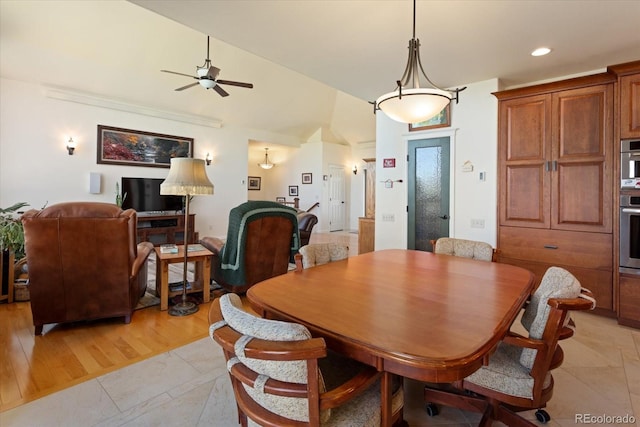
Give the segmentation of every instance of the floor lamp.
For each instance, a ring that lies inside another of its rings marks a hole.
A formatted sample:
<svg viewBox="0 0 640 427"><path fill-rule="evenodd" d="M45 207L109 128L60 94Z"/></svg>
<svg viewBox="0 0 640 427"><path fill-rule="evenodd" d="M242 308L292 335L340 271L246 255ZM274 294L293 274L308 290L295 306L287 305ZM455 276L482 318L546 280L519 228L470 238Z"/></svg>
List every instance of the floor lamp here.
<svg viewBox="0 0 640 427"><path fill-rule="evenodd" d="M189 205L191 196L198 195L212 195L214 192L214 186L209 180L205 168L205 161L201 159L185 158L172 158L169 172L167 177L162 183L160 187L160 195L179 195L185 197L184 220L184 255L183 278L183 286L182 301L172 306L169 310L169 314L175 316L184 316L192 314L198 311L198 305L192 302L187 301L187 289L188 239ZM208 292L209 283L203 283L203 292Z"/></svg>

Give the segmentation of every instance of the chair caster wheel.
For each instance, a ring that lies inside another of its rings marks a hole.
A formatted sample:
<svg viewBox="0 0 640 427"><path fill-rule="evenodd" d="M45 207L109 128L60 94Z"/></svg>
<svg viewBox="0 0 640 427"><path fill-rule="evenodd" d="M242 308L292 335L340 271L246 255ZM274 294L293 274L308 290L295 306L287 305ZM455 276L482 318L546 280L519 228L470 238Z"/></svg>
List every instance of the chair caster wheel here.
<svg viewBox="0 0 640 427"><path fill-rule="evenodd" d="M439 413L438 407L433 403L427 403L426 407L425 405L425 409L426 411L428 416L431 417L437 416Z"/></svg>
<svg viewBox="0 0 640 427"><path fill-rule="evenodd" d="M544 410L542 409L538 409L535 413L536 418L540 423L545 424L549 422L551 418L549 414Z"/></svg>

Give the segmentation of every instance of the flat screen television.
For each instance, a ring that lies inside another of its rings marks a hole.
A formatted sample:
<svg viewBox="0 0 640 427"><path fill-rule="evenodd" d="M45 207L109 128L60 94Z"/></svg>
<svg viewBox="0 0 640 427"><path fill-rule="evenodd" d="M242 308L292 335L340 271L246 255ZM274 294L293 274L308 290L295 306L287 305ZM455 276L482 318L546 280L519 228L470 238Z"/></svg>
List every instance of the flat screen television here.
<svg viewBox="0 0 640 427"><path fill-rule="evenodd" d="M121 193L127 195L122 204L122 209L127 209L131 208L139 212L153 212L176 211L182 209L182 196L170 195L160 195L160 184L165 180L160 178L142 178L122 177L121 182Z"/></svg>

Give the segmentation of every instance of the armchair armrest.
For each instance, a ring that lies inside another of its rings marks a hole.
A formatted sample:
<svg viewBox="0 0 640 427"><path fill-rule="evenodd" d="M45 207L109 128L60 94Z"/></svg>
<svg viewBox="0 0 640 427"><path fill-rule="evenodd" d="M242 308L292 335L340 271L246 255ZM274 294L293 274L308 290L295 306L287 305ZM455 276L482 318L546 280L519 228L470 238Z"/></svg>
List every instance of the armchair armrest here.
<svg viewBox="0 0 640 427"><path fill-rule="evenodd" d="M523 348L528 348L538 350L540 350L546 347L546 344L541 340L532 339L513 332L509 332L503 339L504 343Z"/></svg>
<svg viewBox="0 0 640 427"><path fill-rule="evenodd" d="M142 242L137 245L137 256L133 263L132 268L131 277L136 277L152 251L153 251L153 244L149 242Z"/></svg>
<svg viewBox="0 0 640 427"><path fill-rule="evenodd" d="M200 240L200 243L213 253L216 256L220 254L225 244L223 240L213 237L205 237Z"/></svg>

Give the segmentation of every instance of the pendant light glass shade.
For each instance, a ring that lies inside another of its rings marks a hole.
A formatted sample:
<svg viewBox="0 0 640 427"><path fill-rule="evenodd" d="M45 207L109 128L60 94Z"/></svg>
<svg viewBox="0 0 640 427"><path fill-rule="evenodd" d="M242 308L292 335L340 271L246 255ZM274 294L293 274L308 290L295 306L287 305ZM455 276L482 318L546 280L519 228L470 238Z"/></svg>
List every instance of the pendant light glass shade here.
<svg viewBox="0 0 640 427"><path fill-rule="evenodd" d="M387 116L396 121L406 123L416 123L430 119L436 115L449 104L451 97L451 93L437 89L418 88L402 90L401 95L399 90L382 95L376 102L378 106Z"/></svg>
<svg viewBox="0 0 640 427"><path fill-rule="evenodd" d="M405 123L416 123L428 120L440 113L452 100L458 101L458 93L467 87L460 88L450 91L440 88L430 81L423 68L420 57L420 42L415 37L416 0L413 1L413 37L409 42L409 56L402 79L397 81L397 87L395 91L384 94L377 99L374 105L376 110L380 109L389 117L394 120ZM421 88L421 74L428 85Z"/></svg>
<svg viewBox="0 0 640 427"><path fill-rule="evenodd" d="M258 167L259 166L262 168L267 170L273 168L274 164L269 161L268 156L268 148L265 148L265 158L263 163L258 163Z"/></svg>

